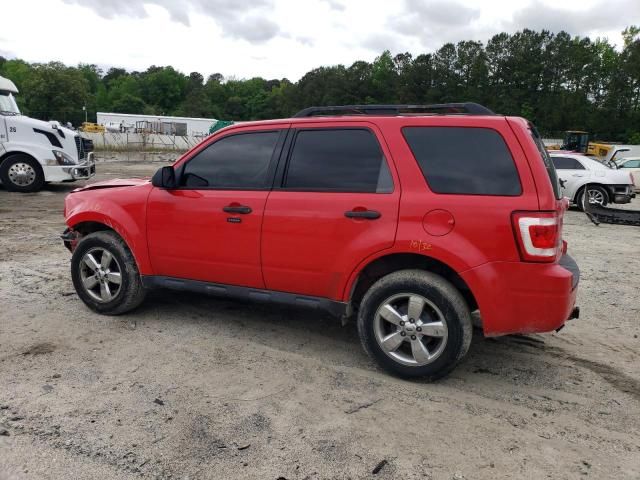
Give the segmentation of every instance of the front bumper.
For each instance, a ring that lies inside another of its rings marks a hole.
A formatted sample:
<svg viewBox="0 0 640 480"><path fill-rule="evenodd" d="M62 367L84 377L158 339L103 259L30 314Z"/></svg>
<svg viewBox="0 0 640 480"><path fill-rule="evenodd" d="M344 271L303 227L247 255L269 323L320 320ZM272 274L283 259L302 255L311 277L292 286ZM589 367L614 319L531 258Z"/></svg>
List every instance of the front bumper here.
<svg viewBox="0 0 640 480"><path fill-rule="evenodd" d="M612 186L612 195L613 203L619 204L623 204L630 203L631 201L636 195L634 191L634 187L630 185L626 186Z"/></svg>
<svg viewBox="0 0 640 480"><path fill-rule="evenodd" d="M69 172L73 179L74 180L88 179L95 176L95 163L93 151L87 154L87 159L83 162L69 168Z"/></svg>
<svg viewBox="0 0 640 480"><path fill-rule="evenodd" d="M71 182L77 180L83 180L91 178L96 174L93 152L89 152L85 160L75 165L66 165L62 166L58 165L45 165L42 167L45 175L45 181L50 182Z"/></svg>
<svg viewBox="0 0 640 480"><path fill-rule="evenodd" d="M460 274L471 289L478 304L485 335L492 336L519 333L539 333L557 330L563 326L566 321L575 316L575 305L580 274L577 264L569 255L563 255L559 262L551 264L519 262L490 262Z"/></svg>
<svg viewBox="0 0 640 480"><path fill-rule="evenodd" d="M632 193L630 194L616 194L615 193L613 202L617 204L623 204L630 203L632 199L636 197L636 193Z"/></svg>

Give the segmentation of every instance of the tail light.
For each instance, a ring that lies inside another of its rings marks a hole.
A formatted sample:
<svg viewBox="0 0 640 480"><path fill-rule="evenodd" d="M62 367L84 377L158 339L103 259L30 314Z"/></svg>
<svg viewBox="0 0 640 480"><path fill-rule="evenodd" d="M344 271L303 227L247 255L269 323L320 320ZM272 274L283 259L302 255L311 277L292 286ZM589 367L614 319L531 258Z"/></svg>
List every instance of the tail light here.
<svg viewBox="0 0 640 480"><path fill-rule="evenodd" d="M521 260L531 262L552 262L561 256L563 248L562 231L562 212L538 212L521 211L512 213L512 220L514 232L519 249Z"/></svg>
<svg viewBox="0 0 640 480"><path fill-rule="evenodd" d="M629 171L630 181L631 179L631 184L634 186L636 186L634 178L632 173L630 172Z"/></svg>

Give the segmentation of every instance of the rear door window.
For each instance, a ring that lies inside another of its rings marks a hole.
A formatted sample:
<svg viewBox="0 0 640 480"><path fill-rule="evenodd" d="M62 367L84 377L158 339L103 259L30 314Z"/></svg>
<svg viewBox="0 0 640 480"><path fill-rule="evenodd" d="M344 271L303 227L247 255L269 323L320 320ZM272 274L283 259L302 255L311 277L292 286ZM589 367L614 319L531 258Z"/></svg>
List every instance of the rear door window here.
<svg viewBox="0 0 640 480"><path fill-rule="evenodd" d="M517 196L523 193L517 169L508 147L502 137L497 131L486 128L456 127L404 127L402 132L431 190L436 193L447 194L494 195L505 196Z"/></svg>
<svg viewBox="0 0 640 480"><path fill-rule="evenodd" d="M585 170L584 166L580 162L573 158L569 157L558 157L555 156L551 157L556 170Z"/></svg>
<svg viewBox="0 0 640 480"><path fill-rule="evenodd" d="M354 192L387 193L393 192L393 181L385 158L377 139L372 131L364 128L344 128L340 129L320 129L298 130L294 140L283 188L301 191Z"/></svg>

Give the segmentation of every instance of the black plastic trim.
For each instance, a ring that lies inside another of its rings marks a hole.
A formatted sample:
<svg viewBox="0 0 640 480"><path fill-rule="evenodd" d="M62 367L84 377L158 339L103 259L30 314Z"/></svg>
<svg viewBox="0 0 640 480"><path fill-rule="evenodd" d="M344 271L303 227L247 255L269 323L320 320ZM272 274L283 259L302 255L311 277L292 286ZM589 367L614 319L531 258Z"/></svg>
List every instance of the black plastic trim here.
<svg viewBox="0 0 640 480"><path fill-rule="evenodd" d="M421 105L348 105L337 106L311 107L302 110L295 114L293 118L298 118L320 116L363 115L373 115L378 116L412 114L455 114L478 115L495 115L495 113L486 107L477 103L471 102L462 102L458 103L452 103Z"/></svg>
<svg viewBox="0 0 640 480"><path fill-rule="evenodd" d="M560 259L559 264L561 266L572 273L572 291L576 288L579 282L580 276L580 271L578 266L574 259L568 254L564 254Z"/></svg>
<svg viewBox="0 0 640 480"><path fill-rule="evenodd" d="M301 295L292 293L276 291L239 286L222 284L186 279L163 276L140 276L145 288L165 288L206 294L236 299L306 307L325 311L337 317L343 316L347 310L347 303L335 301L327 298Z"/></svg>
<svg viewBox="0 0 640 480"><path fill-rule="evenodd" d="M47 137L51 144L52 145L59 148L62 148L62 145L58 138L54 133L43 130L37 128L33 128L33 132L39 133Z"/></svg>

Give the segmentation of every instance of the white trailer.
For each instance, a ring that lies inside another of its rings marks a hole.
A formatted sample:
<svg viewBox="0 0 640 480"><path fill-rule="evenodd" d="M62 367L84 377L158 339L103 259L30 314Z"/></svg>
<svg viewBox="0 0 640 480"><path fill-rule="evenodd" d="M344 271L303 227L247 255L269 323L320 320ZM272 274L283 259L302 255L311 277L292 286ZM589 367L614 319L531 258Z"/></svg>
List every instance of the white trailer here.
<svg viewBox="0 0 640 480"><path fill-rule="evenodd" d="M70 182L80 179L87 179L95 175L95 163L93 159L92 143L71 130L63 127L56 121L46 122L21 115L14 96L19 91L11 80L0 76L0 181L7 190L22 192L33 192L39 190L47 182Z"/></svg>
<svg viewBox="0 0 640 480"><path fill-rule="evenodd" d="M204 118L181 117L157 115L142 115L115 113L97 112L97 123L104 126L108 132L132 133L140 133L159 134L177 136L206 136L210 128L217 120Z"/></svg>

